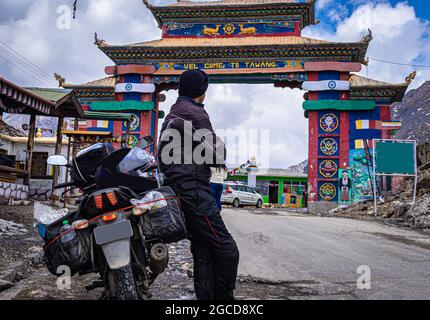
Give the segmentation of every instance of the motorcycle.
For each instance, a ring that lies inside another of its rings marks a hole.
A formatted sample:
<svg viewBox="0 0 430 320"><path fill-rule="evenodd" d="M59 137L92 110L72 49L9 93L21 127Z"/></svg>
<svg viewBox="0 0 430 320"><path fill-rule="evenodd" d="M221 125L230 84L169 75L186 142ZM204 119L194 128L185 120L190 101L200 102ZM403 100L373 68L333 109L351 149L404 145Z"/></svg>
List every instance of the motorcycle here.
<svg viewBox="0 0 430 320"><path fill-rule="evenodd" d="M144 150L152 146L152 138L144 137L135 148L122 147L117 149L111 143L98 143L79 152L69 164L65 157L56 155L48 158L48 165L68 167L72 181L58 185L54 188L79 188L83 193L77 202L79 206L77 211L47 227L47 240L45 258L51 273L56 273L58 266L64 264L72 268L72 273L87 274L96 272L100 275L100 279L87 287L87 291L104 286L104 299L131 300L151 298L149 288L159 274L163 273L168 263L168 249L165 241L172 242L186 238L185 224L178 200L172 190L168 187L160 188L155 158ZM61 238L70 231L62 233L65 218L73 220L73 232L79 236L74 246L62 243Z"/></svg>

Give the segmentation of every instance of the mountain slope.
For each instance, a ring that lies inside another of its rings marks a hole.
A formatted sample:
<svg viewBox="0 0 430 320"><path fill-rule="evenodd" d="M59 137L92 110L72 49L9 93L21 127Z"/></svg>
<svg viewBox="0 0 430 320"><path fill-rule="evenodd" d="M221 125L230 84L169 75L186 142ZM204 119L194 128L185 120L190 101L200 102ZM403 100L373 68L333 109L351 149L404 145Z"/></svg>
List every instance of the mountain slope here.
<svg viewBox="0 0 430 320"><path fill-rule="evenodd" d="M430 142L430 81L426 81L422 86L417 89L409 91L405 96L402 102L393 104L391 107L392 116L393 120L398 120L402 121L402 126L401 130L397 131L394 138L399 139L416 139L419 143Z"/></svg>

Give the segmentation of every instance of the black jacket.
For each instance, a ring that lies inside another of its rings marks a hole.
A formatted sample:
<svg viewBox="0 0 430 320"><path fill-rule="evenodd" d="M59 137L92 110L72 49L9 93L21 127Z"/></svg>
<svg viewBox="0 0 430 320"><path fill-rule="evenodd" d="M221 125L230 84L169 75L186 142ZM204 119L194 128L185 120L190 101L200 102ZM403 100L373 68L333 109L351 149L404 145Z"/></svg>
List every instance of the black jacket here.
<svg viewBox="0 0 430 320"><path fill-rule="evenodd" d="M166 117L161 129L158 153L158 159L161 171L165 176L165 184L174 183L180 183L184 187L194 188L198 185L209 185L211 174L210 166L223 166L225 159L225 147L223 142L216 135L214 131L207 112L202 104L195 103L190 97L179 97L177 101L171 108L170 112ZM204 162L193 157L195 150L199 154L204 155ZM180 134L180 142L169 135L174 131ZM200 152L201 150L210 151L210 153ZM173 164L171 159L175 159Z"/></svg>

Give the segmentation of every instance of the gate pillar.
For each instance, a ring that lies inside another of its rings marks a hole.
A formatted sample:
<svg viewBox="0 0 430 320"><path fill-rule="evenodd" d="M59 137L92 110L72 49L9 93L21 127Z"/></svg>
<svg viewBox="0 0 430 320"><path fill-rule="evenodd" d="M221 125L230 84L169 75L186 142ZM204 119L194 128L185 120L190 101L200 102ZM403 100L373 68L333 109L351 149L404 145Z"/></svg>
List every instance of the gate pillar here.
<svg viewBox="0 0 430 320"><path fill-rule="evenodd" d="M355 105L349 98L350 86L349 82L350 72L361 70L361 64L357 63L329 62L309 62L305 64L305 69L308 73L308 80L303 83L302 88L308 92L305 96L304 109L309 121L308 187L308 213L325 213L338 206L339 196L339 172L349 167L349 128L350 124L349 117L349 110L361 107Z"/></svg>

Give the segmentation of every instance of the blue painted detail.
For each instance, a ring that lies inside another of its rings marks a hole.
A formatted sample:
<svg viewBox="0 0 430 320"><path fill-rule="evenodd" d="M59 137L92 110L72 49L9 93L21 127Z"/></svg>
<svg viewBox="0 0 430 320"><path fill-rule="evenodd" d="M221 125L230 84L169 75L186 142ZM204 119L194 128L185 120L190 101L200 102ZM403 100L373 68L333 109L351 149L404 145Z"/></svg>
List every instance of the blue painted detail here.
<svg viewBox="0 0 430 320"><path fill-rule="evenodd" d="M339 156L339 154L340 142L338 137L319 137L318 140L318 156L320 157Z"/></svg>
<svg viewBox="0 0 430 320"><path fill-rule="evenodd" d="M126 83L141 83L141 75L135 74L128 74L124 76L125 82ZM141 101L141 93L134 92L131 92L127 93L123 93L124 99L124 100L128 100Z"/></svg>
<svg viewBox="0 0 430 320"><path fill-rule="evenodd" d="M125 78L125 82L128 83L141 83L141 75L137 74L127 74L123 77Z"/></svg>
<svg viewBox="0 0 430 320"><path fill-rule="evenodd" d="M338 200L338 182L324 182L320 181L319 183L318 181L318 201L329 202L337 202ZM325 199L322 197L322 193L324 196L324 194L328 197L332 198L331 200ZM329 186L329 188L323 188L324 185ZM322 192L322 188L325 191L327 192Z"/></svg>
<svg viewBox="0 0 430 320"><path fill-rule="evenodd" d="M140 120L141 116L141 112L135 111L131 111L126 113L132 113L133 115L133 120L130 125L131 133L140 133L140 128L141 124ZM126 125L126 121L122 122L122 131L125 132L126 132L127 128Z"/></svg>
<svg viewBox="0 0 430 320"><path fill-rule="evenodd" d="M340 100L341 96L341 92L339 91L319 91L318 94L318 100Z"/></svg>
<svg viewBox="0 0 430 320"><path fill-rule="evenodd" d="M334 179L338 177L339 161L338 159L319 159L318 162L318 178L323 179L328 179L326 178ZM334 161L334 166L333 164Z"/></svg>
<svg viewBox="0 0 430 320"><path fill-rule="evenodd" d="M318 72L318 81L329 80L340 80L340 73L338 72L325 71L323 72Z"/></svg>
<svg viewBox="0 0 430 320"><path fill-rule="evenodd" d="M381 116L380 111L380 107L377 106L374 110L368 111L349 111L350 131L350 150L355 149L355 139L380 139L382 136L382 130L366 129L357 130L355 122L357 120L380 120Z"/></svg>
<svg viewBox="0 0 430 320"><path fill-rule="evenodd" d="M128 100L141 101L141 98L142 94L137 92L130 92L128 93L123 93L124 99L124 100Z"/></svg>
<svg viewBox="0 0 430 320"><path fill-rule="evenodd" d="M340 132L340 112L338 111L325 110L323 111L318 111L318 134L339 134ZM325 132L323 129L324 127L326 130Z"/></svg>
<svg viewBox="0 0 430 320"><path fill-rule="evenodd" d="M218 36L249 35L264 35L281 33L282 34L294 33L295 29L294 22L288 21L279 21L275 22L244 22L241 27L239 23L227 23L213 24L215 23L201 24L171 23L166 26L168 27L167 34L169 36L194 36L199 37L216 35Z"/></svg>

